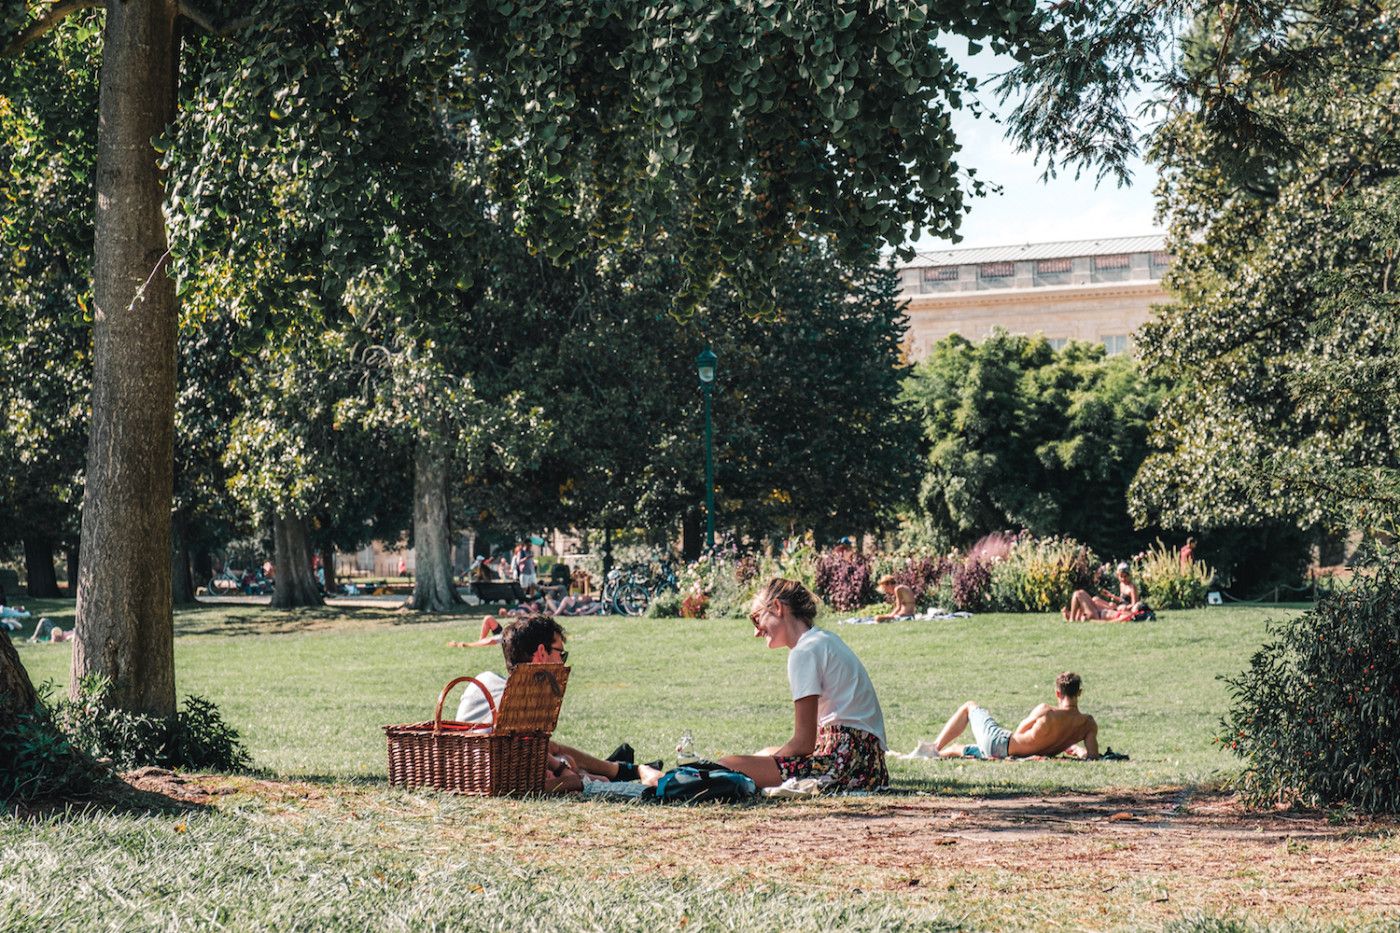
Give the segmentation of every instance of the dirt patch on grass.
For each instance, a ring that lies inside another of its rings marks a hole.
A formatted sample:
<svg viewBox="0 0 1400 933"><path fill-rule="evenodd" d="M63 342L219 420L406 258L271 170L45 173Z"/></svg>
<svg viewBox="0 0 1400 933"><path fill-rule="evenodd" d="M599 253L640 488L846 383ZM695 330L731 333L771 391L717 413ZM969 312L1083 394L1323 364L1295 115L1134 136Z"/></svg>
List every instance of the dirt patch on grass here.
<svg viewBox="0 0 1400 933"><path fill-rule="evenodd" d="M876 892L937 906L974 926L1008 927L1157 925L1173 917L1203 915L1348 924L1379 921L1400 907L1400 821L1382 818L1340 820L1314 811L1248 811L1231 794L1185 789L991 797L915 796L818 799L738 806L669 807L581 802L575 799L494 800L340 785L292 784L238 779L233 788L283 808L331 811L375 820L385 845L423 846L428 823L433 847L473 846L504 860L607 879L633 873L728 878L732 885L796 885L827 897ZM224 778L198 782L215 793Z"/></svg>

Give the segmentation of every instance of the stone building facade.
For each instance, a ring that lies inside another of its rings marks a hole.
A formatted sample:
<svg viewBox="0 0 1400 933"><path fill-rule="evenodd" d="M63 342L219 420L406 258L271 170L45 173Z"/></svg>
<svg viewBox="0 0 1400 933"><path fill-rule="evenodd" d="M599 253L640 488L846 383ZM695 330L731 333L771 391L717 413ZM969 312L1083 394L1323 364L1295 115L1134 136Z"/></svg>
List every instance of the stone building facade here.
<svg viewBox="0 0 1400 933"><path fill-rule="evenodd" d="M1150 317L1151 307L1170 300L1159 281L1171 261L1161 235L923 252L900 268L901 296L908 300L909 331L907 343L911 360L925 357L933 343L955 332L975 342L998 326L1013 333L1043 333L1057 348L1070 340L1102 342L1112 354L1131 350L1133 332Z"/></svg>

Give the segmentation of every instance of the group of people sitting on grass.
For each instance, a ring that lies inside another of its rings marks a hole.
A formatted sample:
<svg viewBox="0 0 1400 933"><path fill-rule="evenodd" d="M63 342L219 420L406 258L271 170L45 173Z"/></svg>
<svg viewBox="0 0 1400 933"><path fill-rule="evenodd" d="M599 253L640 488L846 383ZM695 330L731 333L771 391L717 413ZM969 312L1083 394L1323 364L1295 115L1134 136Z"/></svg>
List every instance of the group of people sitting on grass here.
<svg viewBox="0 0 1400 933"><path fill-rule="evenodd" d="M758 591L749 609L754 635L772 649L787 648L787 673L794 710L793 733L787 741L751 754L724 757L718 764L750 776L758 787L774 787L793 779L815 778L830 790L871 790L889 785L885 754L888 748L882 710L871 679L858 657L837 635L814 625L818 605L812 594L799 582L775 577ZM970 700L955 711L933 743L939 756L987 758L1069 755L1086 759L1098 758L1096 722L1078 710L1080 676L1065 672L1055 681L1056 705L1039 704L1013 731L1002 726L981 706ZM654 785L662 775L662 762L634 765L630 746L621 746L604 760L551 741L546 787L554 791L579 790L586 779L637 780ZM508 672L523 663L566 663L566 632L551 615L535 614L513 620L500 628L499 638ZM457 711L458 722L489 724L490 707L479 689L465 694ZM506 679L490 671L476 677L498 703L506 687ZM974 743L953 744L970 727Z"/></svg>
<svg viewBox="0 0 1400 933"><path fill-rule="evenodd" d="M1075 590L1068 605L1062 609L1062 616L1068 621L1132 622L1151 617L1151 611L1143 601L1137 586L1130 577L1129 566L1125 561L1116 565L1116 574L1120 591L1116 594L1106 589L1100 589L1096 595L1082 589Z"/></svg>

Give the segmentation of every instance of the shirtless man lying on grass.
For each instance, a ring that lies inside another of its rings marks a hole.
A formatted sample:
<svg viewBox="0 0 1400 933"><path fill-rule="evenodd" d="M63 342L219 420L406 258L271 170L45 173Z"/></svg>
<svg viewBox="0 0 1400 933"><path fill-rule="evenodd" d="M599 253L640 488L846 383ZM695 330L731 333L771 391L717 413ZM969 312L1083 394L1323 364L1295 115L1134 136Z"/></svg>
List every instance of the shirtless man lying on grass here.
<svg viewBox="0 0 1400 933"><path fill-rule="evenodd" d="M1098 758L1097 725L1093 717L1080 712L1077 705L1082 682L1078 674L1067 672L1057 676L1055 690L1058 705L1039 704L1013 731L1009 731L992 718L987 710L970 700L956 711L935 740L934 746L940 757L979 757L996 759L1032 756L1053 756L1063 753L1086 760ZM970 725L976 745L950 744Z"/></svg>

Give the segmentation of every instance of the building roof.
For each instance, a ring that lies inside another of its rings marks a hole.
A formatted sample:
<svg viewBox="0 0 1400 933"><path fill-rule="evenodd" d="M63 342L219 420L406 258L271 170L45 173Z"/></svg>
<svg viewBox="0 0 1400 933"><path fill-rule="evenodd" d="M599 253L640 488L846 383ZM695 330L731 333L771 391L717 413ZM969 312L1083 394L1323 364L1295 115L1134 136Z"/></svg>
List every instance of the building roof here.
<svg viewBox="0 0 1400 933"><path fill-rule="evenodd" d="M1022 260L1034 260L1162 251L1165 244L1165 236L1161 234L1144 236L1093 239L975 248L960 248L919 252L913 260L902 266L906 268L932 266L962 265Z"/></svg>

